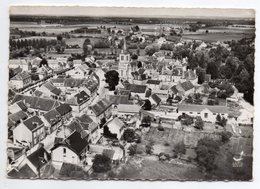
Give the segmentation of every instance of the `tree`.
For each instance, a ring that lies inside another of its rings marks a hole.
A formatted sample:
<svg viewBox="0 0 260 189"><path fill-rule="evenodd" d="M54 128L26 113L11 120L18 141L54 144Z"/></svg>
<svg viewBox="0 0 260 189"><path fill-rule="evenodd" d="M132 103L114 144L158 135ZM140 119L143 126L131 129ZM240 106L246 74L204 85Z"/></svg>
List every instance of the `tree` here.
<svg viewBox="0 0 260 189"><path fill-rule="evenodd" d="M196 117L195 126L194 126L196 129L203 130L204 124L204 123L201 117L199 116Z"/></svg>
<svg viewBox="0 0 260 189"><path fill-rule="evenodd" d="M186 148L184 142L183 141L178 143L177 143L174 147L173 151L175 156L178 157L179 157L184 154L186 153Z"/></svg>
<svg viewBox="0 0 260 189"><path fill-rule="evenodd" d="M110 92L111 91L115 90L115 87L118 85L119 81L119 76L118 72L114 70L111 70L105 73L105 82L108 83L109 87Z"/></svg>
<svg viewBox="0 0 260 189"><path fill-rule="evenodd" d="M154 53L159 51L160 50L158 45L148 45L150 46L146 46L145 49L145 53L150 56L152 56Z"/></svg>
<svg viewBox="0 0 260 189"><path fill-rule="evenodd" d="M232 133L228 131L224 131L220 133L221 137L221 141L224 143L228 142L232 136Z"/></svg>
<svg viewBox="0 0 260 189"><path fill-rule="evenodd" d="M96 154L98 155L95 155L93 162L93 167L92 165L94 172L99 173L106 172L110 170L111 170L111 159L108 157L104 155Z"/></svg>
<svg viewBox="0 0 260 189"><path fill-rule="evenodd" d="M154 149L153 150L153 145L150 143L146 145L145 148L146 153L151 155L152 154Z"/></svg>
<svg viewBox="0 0 260 189"><path fill-rule="evenodd" d="M220 146L219 142L212 139L206 137L199 140L195 149L195 151L197 155L196 160L199 166L205 170L206 172L210 172L214 170L216 167L216 163L215 161L219 151L220 147Z"/></svg>
<svg viewBox="0 0 260 189"><path fill-rule="evenodd" d="M200 84L204 83L205 79L205 73L206 75L205 69L199 68L198 67L196 71L198 78L198 84Z"/></svg>
<svg viewBox="0 0 260 189"><path fill-rule="evenodd" d="M125 130L122 137L123 139L124 140L130 143L133 142L134 142L135 138L135 131L132 129L129 128Z"/></svg>
<svg viewBox="0 0 260 189"><path fill-rule="evenodd" d="M137 54L133 54L131 57L132 60L137 60L138 59L138 55Z"/></svg>
<svg viewBox="0 0 260 189"><path fill-rule="evenodd" d="M136 154L137 150L137 145L132 145L128 148L128 152L130 156L134 156Z"/></svg>
<svg viewBox="0 0 260 189"><path fill-rule="evenodd" d="M144 110L149 110L147 111L151 110L152 107L151 103L149 99L146 99L142 107Z"/></svg>
<svg viewBox="0 0 260 189"><path fill-rule="evenodd" d="M151 117L150 116L147 116L143 117L143 118L141 122L142 126L146 127L150 127L151 123Z"/></svg>
<svg viewBox="0 0 260 189"><path fill-rule="evenodd" d="M221 117L219 113L216 117L216 124L221 125L219 126L225 127L227 122L227 119L225 117Z"/></svg>
<svg viewBox="0 0 260 189"><path fill-rule="evenodd" d="M138 61L138 63L137 67L140 68L142 67L142 62L140 61Z"/></svg>
<svg viewBox="0 0 260 189"><path fill-rule="evenodd" d="M90 39L86 38L88 39L85 39L85 40L82 47L83 49L84 55L89 55L91 53L92 49L92 47Z"/></svg>

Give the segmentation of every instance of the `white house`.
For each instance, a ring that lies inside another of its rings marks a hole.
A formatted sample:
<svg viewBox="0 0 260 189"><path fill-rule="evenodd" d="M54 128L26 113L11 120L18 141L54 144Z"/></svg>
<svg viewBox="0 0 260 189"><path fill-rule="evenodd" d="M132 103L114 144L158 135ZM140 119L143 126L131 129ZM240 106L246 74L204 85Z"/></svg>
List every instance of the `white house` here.
<svg viewBox="0 0 260 189"><path fill-rule="evenodd" d="M73 69L67 72L67 75L70 75L72 78L81 79L85 78L89 73L89 67L85 64L81 64L83 65L80 65Z"/></svg>
<svg viewBox="0 0 260 189"><path fill-rule="evenodd" d="M45 130L43 121L37 116L34 116L26 120L13 129L13 140L14 144L19 144L23 141L25 141L30 144L31 147L36 145L37 144L43 139L45 138Z"/></svg>
<svg viewBox="0 0 260 189"><path fill-rule="evenodd" d="M85 161L86 157L86 153L88 149L88 144L87 140L82 139L80 133L79 133L76 131L74 131L71 135L67 137L64 141L56 144L51 150L52 163L57 165L58 164L62 164L63 162L79 165Z"/></svg>
<svg viewBox="0 0 260 189"><path fill-rule="evenodd" d="M22 70L27 72L27 71L31 70L32 65L24 59L10 59L9 62L9 68L18 68L18 67L22 68Z"/></svg>
<svg viewBox="0 0 260 189"><path fill-rule="evenodd" d="M216 121L216 118L218 114L222 116L221 117L227 118L228 116L228 108L225 106L218 106L202 105L186 104L182 104L184 103L180 104L179 103L177 111L179 115L183 115L184 114L194 117L199 116L201 117L203 121L214 122Z"/></svg>
<svg viewBox="0 0 260 189"><path fill-rule="evenodd" d="M116 117L114 118L113 118L106 122L103 127L104 129L104 136L108 135L107 134L112 137L117 139L120 140L123 133L123 129L124 127L122 126L126 125L118 118Z"/></svg>
<svg viewBox="0 0 260 189"><path fill-rule="evenodd" d="M71 98L67 99L67 103L72 107L72 111L79 113L83 110L88 106L88 102L90 98L90 96L84 91L82 91L78 93L74 95L73 94Z"/></svg>
<svg viewBox="0 0 260 189"><path fill-rule="evenodd" d="M118 116L133 115L138 115L141 108L139 105L131 104L119 104L117 107L117 114Z"/></svg>
<svg viewBox="0 0 260 189"><path fill-rule="evenodd" d="M9 86L16 89L20 89L29 85L29 83L30 85L32 81L31 79L31 75L28 73L24 71L24 72L19 73L10 79L9 84L11 85Z"/></svg>

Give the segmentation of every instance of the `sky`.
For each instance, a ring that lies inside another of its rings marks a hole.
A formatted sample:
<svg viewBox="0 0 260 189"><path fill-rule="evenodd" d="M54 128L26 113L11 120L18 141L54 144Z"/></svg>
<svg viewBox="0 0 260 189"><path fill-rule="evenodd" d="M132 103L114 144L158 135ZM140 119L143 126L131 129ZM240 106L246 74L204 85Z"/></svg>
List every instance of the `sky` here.
<svg viewBox="0 0 260 189"><path fill-rule="evenodd" d="M71 16L123 16L128 17L126 16L137 17L195 17L193 18L202 17L219 17L242 18L255 18L255 13L253 9L215 9L209 8L205 9L193 8L154 8L120 7L97 7L63 6L12 6L9 11L11 15L40 15Z"/></svg>

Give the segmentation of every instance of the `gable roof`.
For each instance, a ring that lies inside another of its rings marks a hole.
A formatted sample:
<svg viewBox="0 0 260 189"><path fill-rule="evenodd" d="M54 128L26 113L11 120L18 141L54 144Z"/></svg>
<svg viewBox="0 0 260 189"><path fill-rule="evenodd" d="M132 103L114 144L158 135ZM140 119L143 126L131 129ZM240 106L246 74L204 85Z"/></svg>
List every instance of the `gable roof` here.
<svg viewBox="0 0 260 189"><path fill-rule="evenodd" d="M175 87L177 86L173 86L169 89L175 94L179 93L178 92L177 88Z"/></svg>
<svg viewBox="0 0 260 189"><path fill-rule="evenodd" d="M27 164L23 165L18 171L16 168L11 169L7 174L9 177L14 178L33 178L38 176L34 173L34 171L27 165L29 164Z"/></svg>
<svg viewBox="0 0 260 189"><path fill-rule="evenodd" d="M51 110L43 115L43 116L51 125L55 125L57 123L61 120L61 116L56 109L52 109L54 110Z"/></svg>
<svg viewBox="0 0 260 189"><path fill-rule="evenodd" d="M178 105L178 110L181 111L199 112L200 112L204 110L204 109L208 109L209 110L213 113L228 113L228 107L224 106L215 105L213 106L207 105L203 105L187 104L183 104L183 103Z"/></svg>
<svg viewBox="0 0 260 189"><path fill-rule="evenodd" d="M44 125L41 119L37 116L34 116L24 121L23 123L28 129L32 131L40 127L44 126Z"/></svg>
<svg viewBox="0 0 260 189"><path fill-rule="evenodd" d="M67 136L66 142L71 148L72 149L79 155L82 151L83 150L85 149L88 144L87 140L81 138L81 134L79 132L75 131L68 137Z"/></svg>
<svg viewBox="0 0 260 189"><path fill-rule="evenodd" d="M31 154L28 156L28 160L37 168L39 169L48 163L48 162L51 158L50 156L44 148L45 147L41 147L39 148Z"/></svg>
<svg viewBox="0 0 260 189"><path fill-rule="evenodd" d="M127 113L125 112L130 113L139 113L139 112L141 108L141 107L135 104L126 104L128 105L124 104L120 104L117 106L118 112Z"/></svg>
<svg viewBox="0 0 260 189"><path fill-rule="evenodd" d="M60 104L57 108L56 106L56 111L62 116L72 111L72 109L69 105L64 103L65 104Z"/></svg>
<svg viewBox="0 0 260 189"><path fill-rule="evenodd" d="M102 99L95 104L91 106L91 108L95 115L98 116L100 115L108 109L113 103L107 99L105 98Z"/></svg>
<svg viewBox="0 0 260 189"><path fill-rule="evenodd" d="M10 114L8 117L8 119L12 120L11 121L16 123L22 119L23 120L29 117L28 116L24 111L19 111L13 114Z"/></svg>
<svg viewBox="0 0 260 189"><path fill-rule="evenodd" d="M178 84L185 90L183 91L187 91L195 87L193 85L190 81L186 81Z"/></svg>
<svg viewBox="0 0 260 189"><path fill-rule="evenodd" d="M83 103L89 100L90 96L84 91L82 91L78 93L74 96L76 99L76 103L79 104Z"/></svg>
<svg viewBox="0 0 260 189"><path fill-rule="evenodd" d="M19 73L18 74L11 78L11 80L24 80L31 77L32 76L28 73L24 71Z"/></svg>
<svg viewBox="0 0 260 189"><path fill-rule="evenodd" d="M126 90L129 90L130 92L137 93L145 93L147 86L145 85L129 84L125 83L124 85Z"/></svg>
<svg viewBox="0 0 260 189"><path fill-rule="evenodd" d="M60 105L61 104L57 101L50 99L43 98L37 97L29 96L18 94L17 94L13 100L12 103L14 103L18 101L23 101L27 107L34 109L36 109L44 111L49 111L54 108Z"/></svg>
<svg viewBox="0 0 260 189"><path fill-rule="evenodd" d="M154 93L150 96L156 103L157 104L159 104L161 102L161 98L157 95Z"/></svg>
<svg viewBox="0 0 260 189"><path fill-rule="evenodd" d="M119 131L120 129L120 132L125 124L117 117L116 117L112 119L111 119L104 124L104 126L109 126L107 127L113 126L117 127Z"/></svg>
<svg viewBox="0 0 260 189"><path fill-rule="evenodd" d="M148 79L147 84L151 84L158 85L162 82L159 80L149 80Z"/></svg>
<svg viewBox="0 0 260 189"><path fill-rule="evenodd" d="M129 104L129 96L125 95L107 95L106 98L114 104L118 105L119 104Z"/></svg>

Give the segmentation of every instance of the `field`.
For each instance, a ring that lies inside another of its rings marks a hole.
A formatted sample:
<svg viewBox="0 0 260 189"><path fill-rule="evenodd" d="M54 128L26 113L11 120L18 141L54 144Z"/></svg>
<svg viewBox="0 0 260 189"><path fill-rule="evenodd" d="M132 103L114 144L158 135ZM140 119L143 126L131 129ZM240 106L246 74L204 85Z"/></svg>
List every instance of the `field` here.
<svg viewBox="0 0 260 189"><path fill-rule="evenodd" d="M243 38L247 38L251 36L251 34L237 33L211 33L205 34L205 33L203 34L187 34L183 35L182 39L185 40L200 40L210 42L222 41L235 40L239 40Z"/></svg>
<svg viewBox="0 0 260 189"><path fill-rule="evenodd" d="M158 180L200 180L204 179L204 175L200 172L199 171L197 167L191 164L184 163L180 161L176 160L173 160L169 162L162 162L157 160L153 160L153 158L148 156L147 157L135 156L137 157L132 157L120 168L118 178L121 179L135 179Z"/></svg>

